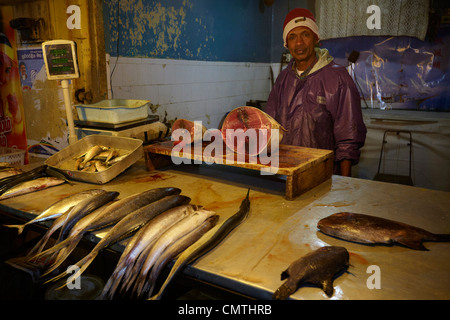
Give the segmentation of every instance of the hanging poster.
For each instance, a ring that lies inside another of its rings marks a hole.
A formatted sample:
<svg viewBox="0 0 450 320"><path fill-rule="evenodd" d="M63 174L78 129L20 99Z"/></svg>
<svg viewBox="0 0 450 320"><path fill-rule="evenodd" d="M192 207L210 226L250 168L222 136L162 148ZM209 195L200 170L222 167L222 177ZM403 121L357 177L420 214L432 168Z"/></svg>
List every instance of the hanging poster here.
<svg viewBox="0 0 450 320"><path fill-rule="evenodd" d="M24 91L32 89L37 75L44 66L43 56L41 47L37 48L18 49L18 53L19 69L21 85Z"/></svg>
<svg viewBox="0 0 450 320"><path fill-rule="evenodd" d="M11 6L0 6L0 147L17 148L27 151L27 143L25 125L24 112L18 61L16 52L17 49L15 39L15 30L10 27L9 22L13 17L13 11ZM28 154L25 152L24 164L28 163Z"/></svg>

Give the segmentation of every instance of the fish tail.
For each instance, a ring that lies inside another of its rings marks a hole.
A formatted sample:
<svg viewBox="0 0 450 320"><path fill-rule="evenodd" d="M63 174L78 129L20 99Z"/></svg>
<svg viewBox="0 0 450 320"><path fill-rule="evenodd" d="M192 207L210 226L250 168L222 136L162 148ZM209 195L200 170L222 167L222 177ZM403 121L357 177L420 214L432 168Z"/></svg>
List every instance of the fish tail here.
<svg viewBox="0 0 450 320"><path fill-rule="evenodd" d="M21 225L2 225L5 227L12 228L16 228L18 229L17 232L19 236L23 231L25 227L28 224L23 224Z"/></svg>
<svg viewBox="0 0 450 320"><path fill-rule="evenodd" d="M122 262L118 264L110 277L105 285L103 290L99 298L102 299L106 299L106 297L112 298L114 296L115 292L118 288L122 278L126 270L127 266Z"/></svg>
<svg viewBox="0 0 450 320"><path fill-rule="evenodd" d="M82 259L78 262L75 265L79 267L79 268L71 277L74 279L80 276L87 268L92 262L94 260L98 253L98 251L94 250L96 251L92 251ZM57 276L46 281L43 283L45 284L59 280L69 275L67 271L63 272Z"/></svg>
<svg viewBox="0 0 450 320"><path fill-rule="evenodd" d="M31 258L29 254L28 256L29 261L35 260L43 256L52 254L59 251L60 250L64 247L68 245L68 241L63 241L44 251L42 251L31 256Z"/></svg>
<svg viewBox="0 0 450 320"><path fill-rule="evenodd" d="M79 242L80 239L73 239L76 241L71 242L68 246L62 249L58 252L58 256L56 258L54 262L46 271L43 275L44 276L48 275L49 274L59 267L67 258L72 252L75 248Z"/></svg>
<svg viewBox="0 0 450 320"><path fill-rule="evenodd" d="M434 238L429 240L431 241L444 242L450 242L450 234L433 234Z"/></svg>

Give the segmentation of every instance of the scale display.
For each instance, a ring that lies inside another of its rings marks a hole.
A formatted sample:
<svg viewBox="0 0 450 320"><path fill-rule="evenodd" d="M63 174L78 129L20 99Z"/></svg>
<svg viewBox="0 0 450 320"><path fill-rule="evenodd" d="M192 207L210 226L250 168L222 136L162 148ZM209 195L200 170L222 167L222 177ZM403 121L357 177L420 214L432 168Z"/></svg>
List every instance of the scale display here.
<svg viewBox="0 0 450 320"><path fill-rule="evenodd" d="M48 79L51 80L74 79L79 77L79 73L76 52L76 47L74 42L69 40L55 40L51 41L43 42L42 46L44 58Z"/></svg>

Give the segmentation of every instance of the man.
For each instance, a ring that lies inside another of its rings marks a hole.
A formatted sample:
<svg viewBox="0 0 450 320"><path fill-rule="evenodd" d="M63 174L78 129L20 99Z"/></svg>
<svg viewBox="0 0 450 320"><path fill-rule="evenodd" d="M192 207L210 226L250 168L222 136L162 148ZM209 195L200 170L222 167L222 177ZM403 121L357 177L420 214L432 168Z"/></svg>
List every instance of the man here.
<svg viewBox="0 0 450 320"><path fill-rule="evenodd" d="M363 121L359 94L353 81L345 68L334 63L327 49L318 49L319 33L315 18L309 10L297 8L287 14L283 28L284 47L288 48L293 58L288 65L279 75L269 96L265 111L281 124L287 130L280 143L314 148L334 150L334 173L346 176L351 176L351 166L359 163L360 149L364 144L366 133L366 128Z"/></svg>

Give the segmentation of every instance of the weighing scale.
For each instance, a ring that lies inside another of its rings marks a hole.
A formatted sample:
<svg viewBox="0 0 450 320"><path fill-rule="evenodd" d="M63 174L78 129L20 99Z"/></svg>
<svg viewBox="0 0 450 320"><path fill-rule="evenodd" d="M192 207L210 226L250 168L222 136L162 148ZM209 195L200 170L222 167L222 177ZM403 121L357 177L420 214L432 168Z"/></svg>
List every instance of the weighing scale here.
<svg viewBox="0 0 450 320"><path fill-rule="evenodd" d="M72 144L78 140L75 132L73 115L72 112L72 106L69 91L69 80L79 78L79 72L76 51L76 45L74 41L66 40L50 40L42 43L42 47L47 76L48 80L61 80L61 84L63 91L69 131L69 144Z"/></svg>

